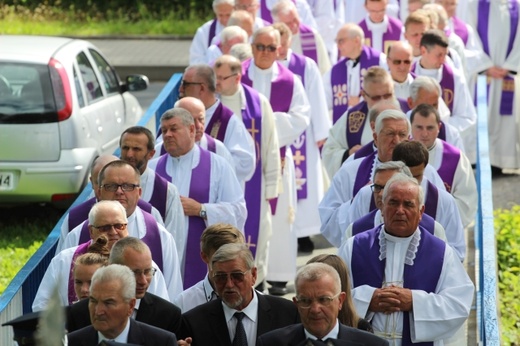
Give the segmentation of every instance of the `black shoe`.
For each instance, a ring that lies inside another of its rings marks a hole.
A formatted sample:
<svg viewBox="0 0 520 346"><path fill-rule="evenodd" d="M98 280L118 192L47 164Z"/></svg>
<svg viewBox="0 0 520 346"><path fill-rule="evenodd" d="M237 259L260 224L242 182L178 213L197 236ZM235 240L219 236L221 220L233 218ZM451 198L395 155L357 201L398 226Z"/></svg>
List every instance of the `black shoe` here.
<svg viewBox="0 0 520 346"><path fill-rule="evenodd" d="M286 286L287 282L282 282L268 281L268 282L271 286L268 290L270 295L281 296L287 294L287 290Z"/></svg>
<svg viewBox="0 0 520 346"><path fill-rule="evenodd" d="M314 248L314 244L310 238L311 237L301 237L303 238L298 238L298 252L303 253L311 254L313 252Z"/></svg>

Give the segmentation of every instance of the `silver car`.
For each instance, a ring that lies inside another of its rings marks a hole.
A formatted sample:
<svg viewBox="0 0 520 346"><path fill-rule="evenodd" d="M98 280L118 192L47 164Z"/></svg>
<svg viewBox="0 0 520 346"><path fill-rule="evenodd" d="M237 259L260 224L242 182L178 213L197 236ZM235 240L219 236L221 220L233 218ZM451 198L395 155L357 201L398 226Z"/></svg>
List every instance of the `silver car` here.
<svg viewBox="0 0 520 346"><path fill-rule="evenodd" d="M52 203L61 206L70 204L87 182L89 167L94 158L101 154L113 153L118 146L119 137L123 130L135 124L142 115L142 110L136 98L128 92L146 89L149 83L145 76L135 75L127 77L125 82L121 82L116 72L95 46L84 40L66 38L35 36L16 36L0 35L0 205L34 202Z"/></svg>

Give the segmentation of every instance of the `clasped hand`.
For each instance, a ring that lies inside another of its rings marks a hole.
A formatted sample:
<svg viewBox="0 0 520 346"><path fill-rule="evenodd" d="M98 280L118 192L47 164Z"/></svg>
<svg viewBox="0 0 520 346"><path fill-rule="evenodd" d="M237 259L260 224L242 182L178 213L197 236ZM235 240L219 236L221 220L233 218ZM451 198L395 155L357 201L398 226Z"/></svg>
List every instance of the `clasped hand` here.
<svg viewBox="0 0 520 346"><path fill-rule="evenodd" d="M369 306L369 310L373 312L378 312L388 314L395 312L404 311L411 311L413 299L412 298L412 292L410 289L393 286L382 288L376 289L373 295Z"/></svg>

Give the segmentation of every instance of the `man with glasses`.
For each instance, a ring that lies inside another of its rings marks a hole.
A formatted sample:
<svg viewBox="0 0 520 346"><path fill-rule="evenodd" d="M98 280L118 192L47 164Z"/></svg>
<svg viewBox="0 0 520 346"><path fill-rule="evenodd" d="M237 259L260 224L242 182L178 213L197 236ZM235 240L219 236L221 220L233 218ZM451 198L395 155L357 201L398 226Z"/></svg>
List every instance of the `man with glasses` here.
<svg viewBox="0 0 520 346"><path fill-rule="evenodd" d="M109 264L118 264L126 266L131 269L135 276L136 288L135 299L136 297L136 304L131 317L138 321L178 334L181 324L181 312L178 307L166 300L154 294L148 292L151 283L154 279L157 269L153 266L152 257L149 247L140 239L133 237L125 237L117 242L111 249L109 260ZM69 333L73 331L87 326L91 324L88 309L89 299L84 299L73 305L67 311L67 329Z"/></svg>
<svg viewBox="0 0 520 346"><path fill-rule="evenodd" d="M219 299L203 304L183 314L182 330L180 336L184 339L188 337L192 337L192 346L209 345L243 345L255 346L257 337L271 330L300 322L295 305L286 299L267 295L259 294L254 288L257 276L257 272L251 252L245 244L223 244L214 254L211 260L210 271Z"/></svg>
<svg viewBox="0 0 520 346"><path fill-rule="evenodd" d="M379 346L388 345L388 342L370 333L340 324L338 314L346 297L346 293L341 291L341 282L338 272L330 265L323 263L311 263L299 268L295 280L296 296L292 299L297 308L302 323L296 324L278 329L259 336L256 345L261 346L308 345L329 345L344 344L335 340L346 340L347 344Z"/></svg>
<svg viewBox="0 0 520 346"><path fill-rule="evenodd" d="M163 271L170 298L177 296L182 290L182 279L180 268L180 264L184 255L184 248L178 245L174 238L179 233L171 234L149 213L138 206L142 190L140 186L140 172L128 162L121 160L117 160L109 163L103 167L99 174L99 183L98 194L100 200L115 200L122 204L127 213L129 235L140 238L150 247L153 257L159 268ZM87 240L88 236L88 230L84 221L68 234L64 243L64 248L75 246ZM178 233L182 230L173 230Z"/></svg>
<svg viewBox="0 0 520 346"><path fill-rule="evenodd" d="M32 307L33 311L39 311L45 309L52 294L54 288L57 284L61 304L66 307L76 301L74 291L73 264L76 258L88 251L88 247L102 235L106 236L108 240L107 246L109 251L116 242L128 236L128 221L125 210L119 202L115 201L101 201L94 204L89 213L88 226L88 230L90 238L83 244L60 251L51 261L43 277L35 297ZM150 288L152 292L165 298L169 298L163 276L159 274L154 281Z"/></svg>
<svg viewBox="0 0 520 346"><path fill-rule="evenodd" d="M389 70L394 86L394 90L396 97L407 100L410 94L409 88L415 77L410 72L413 59L413 48L406 42L400 40L389 45L387 53L387 62Z"/></svg>

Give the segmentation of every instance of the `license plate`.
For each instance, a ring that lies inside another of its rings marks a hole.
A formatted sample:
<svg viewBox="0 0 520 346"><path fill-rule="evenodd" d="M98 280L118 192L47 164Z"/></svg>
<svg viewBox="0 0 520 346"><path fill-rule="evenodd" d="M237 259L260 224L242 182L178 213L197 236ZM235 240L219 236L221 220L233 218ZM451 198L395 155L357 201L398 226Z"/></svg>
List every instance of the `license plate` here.
<svg viewBox="0 0 520 346"><path fill-rule="evenodd" d="M13 190L14 188L14 174L10 172L0 172L0 191L6 191Z"/></svg>

